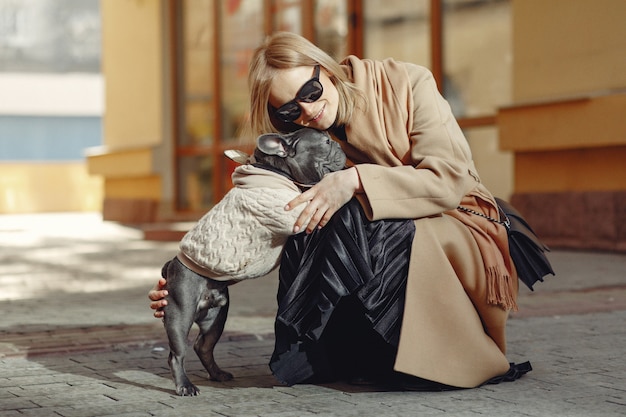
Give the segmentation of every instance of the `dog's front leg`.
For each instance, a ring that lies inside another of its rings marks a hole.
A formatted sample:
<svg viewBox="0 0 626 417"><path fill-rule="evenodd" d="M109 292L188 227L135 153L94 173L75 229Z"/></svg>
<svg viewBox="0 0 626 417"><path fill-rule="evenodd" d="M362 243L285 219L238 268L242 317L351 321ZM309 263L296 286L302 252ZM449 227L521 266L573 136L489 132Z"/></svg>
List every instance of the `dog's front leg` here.
<svg viewBox="0 0 626 417"><path fill-rule="evenodd" d="M167 280L166 288L169 293L167 297L168 303L164 308L165 315L163 321L169 339L170 351L168 361L176 387L176 394L183 396L196 396L200 391L189 379L185 371L184 365L187 347L188 336L190 329L197 317L198 305L202 302L201 295L206 287L206 279L183 266L178 260L174 260L165 264L162 274Z"/></svg>
<svg viewBox="0 0 626 417"><path fill-rule="evenodd" d="M209 304L206 309L206 313L196 321L200 329L199 333L194 344L194 349L210 376L211 380L222 381L227 381L233 379L233 375L221 369L217 364L214 357L214 349L223 332L228 313L229 305L229 294L227 285L220 288L207 289L206 298Z"/></svg>

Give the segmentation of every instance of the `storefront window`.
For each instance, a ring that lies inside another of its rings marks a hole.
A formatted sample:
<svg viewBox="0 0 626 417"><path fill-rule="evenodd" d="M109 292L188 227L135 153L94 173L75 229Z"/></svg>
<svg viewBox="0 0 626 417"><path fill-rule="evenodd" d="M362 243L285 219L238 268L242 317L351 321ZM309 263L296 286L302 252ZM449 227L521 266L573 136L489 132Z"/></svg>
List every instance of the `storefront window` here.
<svg viewBox="0 0 626 417"><path fill-rule="evenodd" d="M211 156L198 155L196 156L187 156L179 157L178 166L178 193L179 198L178 205L179 209L189 211L199 212L205 210L213 204L214 197L212 180L214 163Z"/></svg>
<svg viewBox="0 0 626 417"><path fill-rule="evenodd" d="M347 4L345 0L317 0L315 10L315 41L318 46L334 58L341 61L348 53L348 42L349 20Z"/></svg>
<svg viewBox="0 0 626 417"><path fill-rule="evenodd" d="M300 0L276 0L272 6L272 15L273 19L272 24L273 31L284 31L303 34L302 7Z"/></svg>
<svg viewBox="0 0 626 417"><path fill-rule="evenodd" d="M506 198L513 192L513 157L511 153L499 150L499 140L495 117L499 107L508 105L511 101L512 71L512 42L510 0L442 0L443 22L442 44L443 76L443 93L464 129L482 180L494 194Z"/></svg>
<svg viewBox="0 0 626 417"><path fill-rule="evenodd" d="M263 2L248 0L217 2L210 0L186 0L175 3L177 14L175 21L177 40L175 48L177 56L176 79L176 123L178 127L176 135L176 191L177 211L202 211L211 207L230 187L230 174L233 168L222 154L224 149L237 146L238 132L248 112L247 81L248 64L253 51L263 37Z"/></svg>
<svg viewBox="0 0 626 417"><path fill-rule="evenodd" d="M430 43L429 0L363 0L363 15L364 57L374 59L382 59L390 57L400 61L410 62L428 67L430 66Z"/></svg>
<svg viewBox="0 0 626 417"><path fill-rule="evenodd" d="M249 62L253 53L263 38L264 19L263 2L256 0L240 0L236 1L223 2L220 14L220 64L221 68L220 77L221 101L219 111L221 115L221 124L220 135L222 142L231 144L239 139L238 135L241 127L247 117L249 101L247 79Z"/></svg>
<svg viewBox="0 0 626 417"><path fill-rule="evenodd" d="M511 101L511 88L512 42L509 0L443 0L443 42L444 94L451 104L456 117L474 117L495 114L499 106L508 105Z"/></svg>
<svg viewBox="0 0 626 417"><path fill-rule="evenodd" d="M178 210L199 210L211 204L214 192L212 182L213 174L212 169L213 165L209 150L215 141L216 96L214 79L215 75L214 54L214 9L212 0L185 0L177 4L175 23L177 38L176 49L178 57L176 69L176 79L177 89L175 109L176 115L176 205Z"/></svg>
<svg viewBox="0 0 626 417"><path fill-rule="evenodd" d="M390 57L430 68L466 134L476 155L488 155L476 158L485 179L500 177L498 172L491 172L491 166L508 166L508 156L497 151L497 130L494 126L497 108L510 104L511 89L511 49L510 0L237 0L221 2L210 0L182 0L171 3L176 10L175 26L177 36L175 81L176 119L176 192L177 210L206 210L230 188L230 175L234 166L222 154L225 149L234 148L250 150L254 138L240 138L240 131L248 116L248 96L247 75L249 62L254 51L266 34L277 31L289 31L303 35L338 60L349 54L356 54L363 58L382 59ZM490 184L493 188L506 191L508 184Z"/></svg>
<svg viewBox="0 0 626 417"><path fill-rule="evenodd" d="M215 95L213 78L215 74L214 55L213 0L185 0L181 12L182 43L180 51L182 58L181 70L179 74L180 92L181 130L179 134L179 145L209 145L214 141L215 115Z"/></svg>

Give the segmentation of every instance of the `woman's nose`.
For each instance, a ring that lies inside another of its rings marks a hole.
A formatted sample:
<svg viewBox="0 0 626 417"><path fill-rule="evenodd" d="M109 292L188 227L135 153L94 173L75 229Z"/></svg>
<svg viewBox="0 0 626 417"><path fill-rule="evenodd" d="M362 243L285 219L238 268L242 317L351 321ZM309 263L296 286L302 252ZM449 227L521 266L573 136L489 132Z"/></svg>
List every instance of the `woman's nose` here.
<svg viewBox="0 0 626 417"><path fill-rule="evenodd" d="M307 120L311 119L315 114L316 111L315 106L316 108L315 103L298 102L298 106L299 105L301 109L301 113L304 119Z"/></svg>

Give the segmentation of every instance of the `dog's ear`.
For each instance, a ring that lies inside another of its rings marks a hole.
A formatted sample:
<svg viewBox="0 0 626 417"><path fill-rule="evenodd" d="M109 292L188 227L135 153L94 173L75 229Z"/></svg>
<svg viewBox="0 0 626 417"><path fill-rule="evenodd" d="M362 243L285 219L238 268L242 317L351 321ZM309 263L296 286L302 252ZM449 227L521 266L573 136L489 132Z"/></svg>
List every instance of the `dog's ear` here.
<svg viewBox="0 0 626 417"><path fill-rule="evenodd" d="M268 155L275 155L283 158L287 156L287 151L286 147L287 145L281 136L277 134L273 133L270 133L261 135L257 139L257 148L262 152Z"/></svg>

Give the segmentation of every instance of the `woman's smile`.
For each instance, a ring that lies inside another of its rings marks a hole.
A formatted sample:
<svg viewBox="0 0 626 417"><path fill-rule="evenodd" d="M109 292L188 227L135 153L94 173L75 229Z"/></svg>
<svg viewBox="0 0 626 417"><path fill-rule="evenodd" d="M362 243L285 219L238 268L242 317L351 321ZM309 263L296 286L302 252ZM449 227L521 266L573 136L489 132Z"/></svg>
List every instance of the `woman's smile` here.
<svg viewBox="0 0 626 417"><path fill-rule="evenodd" d="M324 113L325 105L324 105L319 112L312 120L314 122L318 122L322 117Z"/></svg>
<svg viewBox="0 0 626 417"><path fill-rule="evenodd" d="M318 124L323 117L324 115L324 111L326 107L326 105L324 104L317 114L315 114L312 118L311 117L307 123L311 123Z"/></svg>

